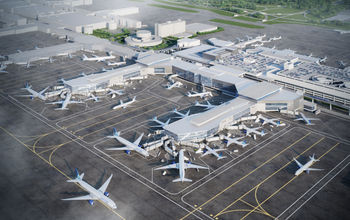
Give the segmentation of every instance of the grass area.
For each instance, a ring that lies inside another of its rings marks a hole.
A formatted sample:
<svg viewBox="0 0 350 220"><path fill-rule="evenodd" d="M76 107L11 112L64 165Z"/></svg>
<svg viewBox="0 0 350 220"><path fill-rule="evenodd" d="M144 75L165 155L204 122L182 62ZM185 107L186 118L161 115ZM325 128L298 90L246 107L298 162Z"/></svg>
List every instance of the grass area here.
<svg viewBox="0 0 350 220"><path fill-rule="evenodd" d="M153 0L160 3L168 4L169 5L185 7L194 9L192 8L198 9L207 10L220 15L226 16L230 16L230 17L234 16L234 13L232 12L222 10L218 9L202 7L203 6L198 6L182 3L171 2L162 0Z"/></svg>
<svg viewBox="0 0 350 220"><path fill-rule="evenodd" d="M341 25L331 24L316 23L308 22L296 21L280 18L282 19L278 19L270 21L264 22L264 24L270 24L268 25L279 24L294 24L307 25L321 27L334 29L345 30L350 30L350 23L345 23Z"/></svg>
<svg viewBox="0 0 350 220"><path fill-rule="evenodd" d="M167 48L173 46L177 44L177 40L180 38L173 37L169 36L171 37L167 37L163 38L163 40L162 44L156 45L157 46L148 47L144 47L144 49L151 50L159 50Z"/></svg>
<svg viewBox="0 0 350 220"><path fill-rule="evenodd" d="M288 14L293 13L302 12L302 10L291 8L280 7L278 8L274 8L266 10L263 12L270 14L279 14L277 13L284 14Z"/></svg>
<svg viewBox="0 0 350 220"><path fill-rule="evenodd" d="M248 24L246 23L242 23L234 21L221 19L211 19L210 21L218 23L226 24L242 27L256 29L263 29L264 27L264 26Z"/></svg>
<svg viewBox="0 0 350 220"><path fill-rule="evenodd" d="M234 13L232 12L222 10L218 9L207 8L204 10L207 10L220 15L232 17L234 16Z"/></svg>
<svg viewBox="0 0 350 220"><path fill-rule="evenodd" d="M107 39L111 41L116 41L122 44L126 43L125 42L125 38L131 35L129 30L124 28L123 30L122 28L122 33L113 34L109 32L105 29L98 29L94 30L92 35L93 35L100 38Z"/></svg>
<svg viewBox="0 0 350 220"><path fill-rule="evenodd" d="M252 22L256 22L261 20L255 18L243 16L237 16L239 17L234 17L234 19L236 19Z"/></svg>
<svg viewBox="0 0 350 220"><path fill-rule="evenodd" d="M295 14L297 15L293 15L285 17L287 19L294 19L307 21L307 18L304 17L304 14Z"/></svg>
<svg viewBox="0 0 350 220"><path fill-rule="evenodd" d="M167 9L179 11L183 12L194 13L198 13L198 11L188 9L175 7L165 5L157 4L147 4L154 7L157 7Z"/></svg>
<svg viewBox="0 0 350 220"><path fill-rule="evenodd" d="M213 31L203 32L198 32L190 37L190 38L194 38L198 36L210 34L218 32L224 31L224 28L222 27L218 27L217 29Z"/></svg>

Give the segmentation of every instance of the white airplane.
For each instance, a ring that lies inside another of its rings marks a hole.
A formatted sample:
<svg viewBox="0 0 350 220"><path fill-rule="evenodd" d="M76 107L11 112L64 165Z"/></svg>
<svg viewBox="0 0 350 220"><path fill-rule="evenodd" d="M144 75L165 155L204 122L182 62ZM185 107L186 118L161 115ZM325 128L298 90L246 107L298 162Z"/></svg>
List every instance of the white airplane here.
<svg viewBox="0 0 350 220"><path fill-rule="evenodd" d="M191 91L193 92L191 93L192 92L188 92L187 96L190 97L198 97L203 98L209 96L213 96L211 92L207 91L206 90L203 84L202 86L202 92Z"/></svg>
<svg viewBox="0 0 350 220"><path fill-rule="evenodd" d="M223 151L226 149L215 149L208 147L210 146L205 145L205 150L206 150L204 153L204 149L203 152L204 154L201 155L201 157L211 154L215 156L216 158L217 156L217 160L223 159L227 157L225 156L223 156L217 152ZM195 153L199 153L202 151L198 151Z"/></svg>
<svg viewBox="0 0 350 220"><path fill-rule="evenodd" d="M0 73L8 73L8 71L4 70L8 67L6 66L8 65L2 64L0 66Z"/></svg>
<svg viewBox="0 0 350 220"><path fill-rule="evenodd" d="M96 96L92 93L89 94L90 97L84 100L85 101L94 100L94 102L100 102L101 100L99 99L103 97L99 96Z"/></svg>
<svg viewBox="0 0 350 220"><path fill-rule="evenodd" d="M212 105L208 100L207 102L206 100L207 104L202 104L197 101L195 102L195 106L202 107L206 108L208 110L213 108L217 106L218 105Z"/></svg>
<svg viewBox="0 0 350 220"><path fill-rule="evenodd" d="M286 125L285 124L281 123L279 119L277 118L275 118L269 119L265 117L260 114L259 114L255 122L257 122L262 121L262 125L269 124L270 124L277 127L282 126Z"/></svg>
<svg viewBox="0 0 350 220"><path fill-rule="evenodd" d="M242 141L239 140L245 137L243 137L231 138L227 136L224 136L224 139L227 141L224 141L228 144L226 145L227 147L233 143L239 145L243 147L243 148L249 144L244 140Z"/></svg>
<svg viewBox="0 0 350 220"><path fill-rule="evenodd" d="M300 120L304 121L306 124L307 125L315 125L310 122L313 120L320 120L317 118L308 118L301 112L299 113L301 117L296 119L295 120L295 121Z"/></svg>
<svg viewBox="0 0 350 220"><path fill-rule="evenodd" d="M61 104L61 107L59 108L54 109L57 110L68 110L67 105L68 107L68 104L80 103L84 103L85 102L72 100L71 99L72 94L69 92L68 92L64 100L48 103L45 104Z"/></svg>
<svg viewBox="0 0 350 220"><path fill-rule="evenodd" d="M44 96L45 91L49 88L49 86L42 90L43 91L37 92L32 89L32 86L27 83L25 84L25 88L22 88L22 90L25 90L32 94L30 95L18 95L16 96L23 97L30 97L31 99L36 98L38 98L42 100L46 100L46 96Z"/></svg>
<svg viewBox="0 0 350 220"><path fill-rule="evenodd" d="M156 116L152 118L152 122L153 121L159 124L160 125L152 126L153 127L162 127L162 128L167 125L168 125L171 119L169 118L166 122L162 122L158 120Z"/></svg>
<svg viewBox="0 0 350 220"><path fill-rule="evenodd" d="M110 91L106 94L108 95L112 95L111 99L112 98L115 98L117 94L118 96L119 94L119 96L124 94L124 90L114 90L109 88L108 91Z"/></svg>
<svg viewBox="0 0 350 220"><path fill-rule="evenodd" d="M309 156L310 160L305 164L303 165L294 158L293 158L295 162L296 162L299 167L299 168L295 173L296 176L301 174L301 173L305 171L307 173L309 173L311 171L320 171L324 169L309 168L313 165L314 161L315 162L320 160L315 159L315 155L313 153L313 157Z"/></svg>
<svg viewBox="0 0 350 220"><path fill-rule="evenodd" d="M128 102L125 102L125 103L121 100L120 99L120 104L118 105L113 106L112 108L113 110L121 108L125 109L126 108L131 104L135 102L136 100L136 96L134 96L133 99Z"/></svg>
<svg viewBox="0 0 350 220"><path fill-rule="evenodd" d="M189 168L202 169L208 169L208 167L205 167L189 163L185 163L184 154L184 149L181 149L179 152L179 162L177 163L172 164L157 168L154 170L172 169L179 169L179 172L180 178L174 180L171 182L192 182L192 180L185 178L185 170Z"/></svg>
<svg viewBox="0 0 350 220"><path fill-rule="evenodd" d="M76 171L76 178L72 180L67 180L67 182L70 182L77 183L85 190L90 193L87 195L65 199L61 199L64 200L68 201L75 200L88 200L89 204L92 205L94 204L94 200L98 200L113 209L116 209L117 207L114 201L109 198L109 194L106 190L112 178L113 174L109 177L103 185L98 189L95 188L88 184L87 182L83 181L84 174L83 172L80 176L79 174L77 168Z"/></svg>
<svg viewBox="0 0 350 220"><path fill-rule="evenodd" d="M121 143L125 145L125 147L113 148L108 148L105 150L123 150L128 154L130 154L130 151L135 151L140 154L146 157L150 156L148 155L150 154L139 145L144 134L142 133L134 142L130 142L120 136L120 132L116 132L118 131L114 128L113 129L113 135L111 136L107 136L107 138L113 138L117 140Z"/></svg>
<svg viewBox="0 0 350 220"><path fill-rule="evenodd" d="M259 43L261 44L258 43L250 45L253 47L260 47L264 45L263 43Z"/></svg>
<svg viewBox="0 0 350 220"><path fill-rule="evenodd" d="M174 118L184 118L189 116L190 112L190 110L186 111L188 112L186 113L185 114L178 111L177 111L176 107L172 112L178 115L178 116Z"/></svg>
<svg viewBox="0 0 350 220"><path fill-rule="evenodd" d="M106 64L108 65L106 66L120 66L126 64L126 62L125 61L119 62L109 62L109 60Z"/></svg>
<svg viewBox="0 0 350 220"><path fill-rule="evenodd" d="M190 97L199 97L203 99L204 98L208 96L212 96L212 93L210 92L201 92L201 93L194 91L191 92L193 93L189 92L188 91L187 96Z"/></svg>
<svg viewBox="0 0 350 220"><path fill-rule="evenodd" d="M282 36L278 36L280 37L274 37L270 39L273 40L275 41L276 40L281 40L282 38Z"/></svg>
<svg viewBox="0 0 350 220"><path fill-rule="evenodd" d="M168 83L166 87L166 89L171 90L171 89L177 87L175 88L180 88L183 84L181 82L177 81L173 83Z"/></svg>
<svg viewBox="0 0 350 220"><path fill-rule="evenodd" d="M34 65L31 65L30 61L27 61L26 66L27 69L33 66Z"/></svg>
<svg viewBox="0 0 350 220"><path fill-rule="evenodd" d="M245 131L246 135L247 136L251 134L252 133L254 133L261 136L264 136L265 134L264 130L260 131L258 131L256 130L261 128L262 127L250 128L243 124L242 127L243 125L243 130Z"/></svg>
<svg viewBox="0 0 350 220"><path fill-rule="evenodd" d="M325 62L327 60L327 56L323 57L325 58L319 59L319 63Z"/></svg>
<svg viewBox="0 0 350 220"><path fill-rule="evenodd" d="M344 62L340 60L339 62L338 60L339 67L341 68L345 68L346 67L346 63L344 63Z"/></svg>
<svg viewBox="0 0 350 220"><path fill-rule="evenodd" d="M113 55L109 54L108 56L104 56L100 57L95 55L92 56L94 57L89 57L91 58L87 57L84 53L83 56L82 60L85 61L92 61L103 62L107 60L113 59L117 58Z"/></svg>

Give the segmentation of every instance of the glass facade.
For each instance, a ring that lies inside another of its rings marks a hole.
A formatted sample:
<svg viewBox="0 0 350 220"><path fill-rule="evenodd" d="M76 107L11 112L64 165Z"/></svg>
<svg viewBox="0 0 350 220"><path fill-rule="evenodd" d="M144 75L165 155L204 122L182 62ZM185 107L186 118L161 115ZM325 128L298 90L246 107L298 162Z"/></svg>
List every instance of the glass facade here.
<svg viewBox="0 0 350 220"><path fill-rule="evenodd" d="M165 73L165 68L154 68L154 73Z"/></svg>
<svg viewBox="0 0 350 220"><path fill-rule="evenodd" d="M272 111L287 110L287 103L266 103L265 106L265 110L268 111Z"/></svg>
<svg viewBox="0 0 350 220"><path fill-rule="evenodd" d="M135 71L137 72L126 73L128 74L123 75L123 79L126 80L131 78L134 77L140 76L140 71Z"/></svg>

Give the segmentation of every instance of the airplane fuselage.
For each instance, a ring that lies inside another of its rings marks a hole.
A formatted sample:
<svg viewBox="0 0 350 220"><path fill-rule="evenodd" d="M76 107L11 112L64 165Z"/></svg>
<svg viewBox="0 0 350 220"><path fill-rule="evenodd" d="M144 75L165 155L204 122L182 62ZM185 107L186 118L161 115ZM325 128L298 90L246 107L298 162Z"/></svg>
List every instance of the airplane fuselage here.
<svg viewBox="0 0 350 220"><path fill-rule="evenodd" d="M296 176L299 175L305 171L307 171L307 169L311 167L314 162L314 160L311 160L309 161L304 165L298 169L295 173Z"/></svg>
<svg viewBox="0 0 350 220"><path fill-rule="evenodd" d="M33 97L36 97L42 100L46 100L46 97L39 93L35 91L30 88L26 88L27 91L32 94Z"/></svg>
<svg viewBox="0 0 350 220"><path fill-rule="evenodd" d="M184 151L182 150L180 150L179 155L179 161L178 166L180 179L183 180L185 179L185 173L184 162L185 164L184 159Z"/></svg>
<svg viewBox="0 0 350 220"><path fill-rule="evenodd" d="M111 199L104 195L104 193L96 189L84 181L83 180L79 180L78 183L82 188L88 192L94 197L101 201L102 202L106 205L113 209L116 209L117 207L114 201L111 200Z"/></svg>
<svg viewBox="0 0 350 220"><path fill-rule="evenodd" d="M208 92L203 92L201 93L190 93L186 96L191 97L201 97L202 98L210 95L212 93Z"/></svg>
<svg viewBox="0 0 350 220"><path fill-rule="evenodd" d="M62 104L61 108L64 109L66 109L68 104L69 104L71 97L71 93L68 93L65 99Z"/></svg>
<svg viewBox="0 0 350 220"><path fill-rule="evenodd" d="M116 110L115 109L123 108L127 108L126 107L134 102L134 100L131 101L117 105L112 108L112 109Z"/></svg>
<svg viewBox="0 0 350 220"><path fill-rule="evenodd" d="M136 145L133 143L132 143L125 139L119 136L114 137L121 143L127 146L128 147L133 148L131 149L142 155L146 157L150 156L148 152L137 145Z"/></svg>

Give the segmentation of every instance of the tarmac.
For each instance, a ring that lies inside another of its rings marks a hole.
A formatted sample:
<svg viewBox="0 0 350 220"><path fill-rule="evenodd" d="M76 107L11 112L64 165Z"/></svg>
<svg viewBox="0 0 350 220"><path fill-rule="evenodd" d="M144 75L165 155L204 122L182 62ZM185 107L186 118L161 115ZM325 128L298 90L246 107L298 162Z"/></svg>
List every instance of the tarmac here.
<svg viewBox="0 0 350 220"><path fill-rule="evenodd" d="M174 160L166 157L164 150L160 150L160 156L145 158L133 152L129 156L123 152L109 152L105 148L122 146L115 140L105 138L115 126L124 138L132 141L142 133L146 133L141 143L148 141L148 134L153 134L155 124L149 120L156 115L162 122L175 115L169 111L176 107L181 113L191 109L191 115L205 110L197 107L192 107L196 99L183 96L187 91L199 89L194 85L180 79L184 84L184 88L175 88L170 91L164 88L168 80L160 76L151 76L146 79L135 81L127 85L125 95L113 99L107 96L103 97L101 102L96 103L89 101L85 104L70 105L68 111L53 111L56 106L46 105L42 100L23 98L15 95L27 94L20 89L27 82L31 83L34 90L41 90L48 86L56 85L59 79L77 77L82 71L87 74L101 70L106 64L93 62L83 62L80 58L84 52L74 53L72 59L65 57L54 57L53 63L44 60L32 63L31 67L8 65L8 74L2 74L0 78L0 131L1 145L0 164L3 168L0 172L0 193L2 200L0 207L1 216L5 219L246 219L327 219L331 218L345 219L350 213L346 205L349 200L349 156L350 134L347 129L350 125L350 119L327 113L318 114L314 126L305 126L301 121L294 121L294 117L277 113L265 113L265 117L280 118L287 126L275 128L265 124L263 128L267 134L263 137L245 137L249 144L244 149L236 145L230 145L224 153L225 159L218 161L212 156L201 157L188 148L185 154L193 163L209 167L209 171L203 170L186 170L186 177L192 179L192 183L171 183L179 174L170 170L163 176L161 171L154 171L156 167L170 163ZM74 168L85 174L84 179L93 186L98 187L113 173L113 177L107 190L118 207L115 211L97 201L92 208L87 201L62 201L61 199L84 194L83 190L77 185L65 181L74 178ZM304 164L313 153L319 160L312 166L324 170L294 176L297 167L292 158L296 158ZM129 108L116 110L111 108L122 100L126 101L134 96L138 100ZM213 91L215 96L209 100L214 104L219 104L232 98ZM45 40L50 44L55 44L56 40L49 37ZM257 122L249 121L248 125L259 126ZM218 147L226 146L221 142L214 142ZM7 50L13 50L14 46L9 45ZM315 117L311 114L305 112L306 116ZM244 135L240 131L236 135Z"/></svg>

